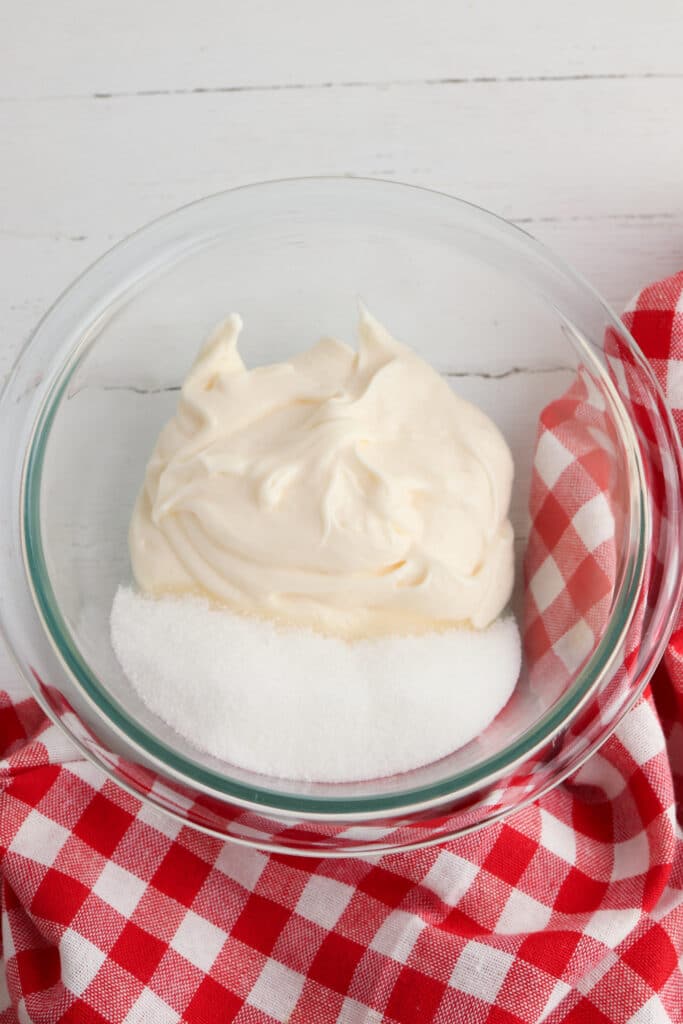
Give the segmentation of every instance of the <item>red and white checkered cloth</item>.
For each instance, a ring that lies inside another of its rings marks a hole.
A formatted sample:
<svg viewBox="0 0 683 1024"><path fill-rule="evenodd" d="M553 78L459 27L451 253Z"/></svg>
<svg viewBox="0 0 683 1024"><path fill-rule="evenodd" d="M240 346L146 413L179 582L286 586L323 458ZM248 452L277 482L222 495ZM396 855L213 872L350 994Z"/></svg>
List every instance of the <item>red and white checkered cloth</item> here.
<svg viewBox="0 0 683 1024"><path fill-rule="evenodd" d="M17 683L0 696L0 787L1 922L0 1023L147 1024L272 1024L379 1024L584 1024L654 1024L683 1021L683 833L675 812L683 800L683 633L680 629L651 685L608 742L569 781L507 820L437 848L406 854L334 861L269 855L225 843L178 825L124 792L82 759ZM572 441L563 444L563 415L569 407L555 402L541 428L532 499L536 535L527 563L532 600L525 633L548 680L582 652L582 629L562 644L563 621L576 621L572 605L580 594L588 630L599 629L608 603L615 557L601 460L591 455L591 432L605 428L581 376L572 395ZM683 273L643 291L624 319L648 356L672 404L679 429L683 426ZM591 511L568 522L556 499L569 481L574 499ZM576 430L576 405L585 404L585 446Z"/></svg>

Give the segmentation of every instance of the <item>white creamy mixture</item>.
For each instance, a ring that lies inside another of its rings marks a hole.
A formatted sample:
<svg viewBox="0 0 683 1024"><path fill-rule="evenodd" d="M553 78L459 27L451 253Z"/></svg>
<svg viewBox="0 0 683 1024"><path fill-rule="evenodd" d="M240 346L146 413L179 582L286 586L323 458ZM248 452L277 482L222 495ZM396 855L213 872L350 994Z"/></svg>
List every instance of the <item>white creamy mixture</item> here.
<svg viewBox="0 0 683 1024"><path fill-rule="evenodd" d="M151 458L129 531L134 575L141 590L153 596L193 594L240 611L353 639L369 635L423 633L460 624L483 629L499 616L510 597L513 581L513 534L508 514L513 473L512 457L500 432L484 413L454 393L434 369L393 337L366 311L361 312L358 352L338 340L325 339L287 362L247 370L237 350L241 319L233 314L209 337L185 382L176 415L164 428Z"/></svg>

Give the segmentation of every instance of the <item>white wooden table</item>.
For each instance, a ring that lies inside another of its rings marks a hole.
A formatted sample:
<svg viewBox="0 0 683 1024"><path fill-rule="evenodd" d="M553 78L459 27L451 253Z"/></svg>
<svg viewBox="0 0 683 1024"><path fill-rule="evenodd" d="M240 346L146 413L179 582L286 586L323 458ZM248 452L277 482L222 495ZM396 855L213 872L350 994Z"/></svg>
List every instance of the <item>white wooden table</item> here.
<svg viewBox="0 0 683 1024"><path fill-rule="evenodd" d="M37 319L63 287L98 255L142 223L202 195L247 182L294 175L327 174L371 175L432 186L481 204L526 227L579 268L617 309L643 282L683 268L683 5L680 0L576 0L562 4L537 0L348 0L335 4L321 0L121 0L43 0L13 5L8 0L0 6L0 376L4 375ZM10 672L3 652L0 671Z"/></svg>

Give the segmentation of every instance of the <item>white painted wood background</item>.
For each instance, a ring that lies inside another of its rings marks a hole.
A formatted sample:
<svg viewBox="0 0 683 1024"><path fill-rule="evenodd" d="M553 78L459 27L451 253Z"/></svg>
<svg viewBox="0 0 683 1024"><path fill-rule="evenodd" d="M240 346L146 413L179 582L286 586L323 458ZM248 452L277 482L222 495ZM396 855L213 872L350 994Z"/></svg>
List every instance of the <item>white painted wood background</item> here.
<svg viewBox="0 0 683 1024"><path fill-rule="evenodd" d="M683 3L679 0L581 0L561 4L540 0L343 0L143 0L35 0L23 4L0 0L0 377L4 375L37 319L68 282L113 243L146 221L202 195L245 182L293 175L334 174L372 175L432 186L476 202L526 227L575 265L617 309L645 281L683 268Z"/></svg>

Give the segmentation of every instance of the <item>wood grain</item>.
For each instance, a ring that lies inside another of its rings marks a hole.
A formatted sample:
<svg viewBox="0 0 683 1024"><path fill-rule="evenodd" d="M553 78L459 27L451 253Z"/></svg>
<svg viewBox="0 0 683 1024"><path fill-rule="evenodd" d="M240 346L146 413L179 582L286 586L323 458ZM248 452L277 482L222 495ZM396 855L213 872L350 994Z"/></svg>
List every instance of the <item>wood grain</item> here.
<svg viewBox="0 0 683 1024"><path fill-rule="evenodd" d="M314 84L436 81L481 78L555 78L593 76L681 75L681 12L680 0L575 0L570 4L549 3L545 0L483 0L424 0L420 4L399 0L347 0L341 5L314 0L193 0L144 0L121 0L108 4L79 0L58 3L38 0L9 18L9 7L1 31L0 96L79 96L105 92L130 94L145 91L181 92L199 89L290 88Z"/></svg>
<svg viewBox="0 0 683 1024"><path fill-rule="evenodd" d="M683 141L671 128L683 109L683 81L630 80L492 83L486 85L369 87L75 100L67 104L53 99L0 104L1 135L14 141L6 151L0 185L0 323L5 341L0 350L1 373L36 319L71 278L116 240L146 221L200 195L252 180L313 173L381 176L432 185L490 208L516 221L567 258L618 308L643 281L674 271L683 261ZM550 145L544 144L552 123L565 126Z"/></svg>
<svg viewBox="0 0 683 1024"><path fill-rule="evenodd" d="M16 102L1 107L3 137L14 140L4 155L0 194L3 231L11 233L78 236L98 233L117 236L180 203L235 184L270 178L312 174L357 174L404 179L448 191L530 225L542 218L642 217L682 212L683 137L670 126L679 123L683 104L683 79L666 82L654 79L401 86L164 96Z"/></svg>

